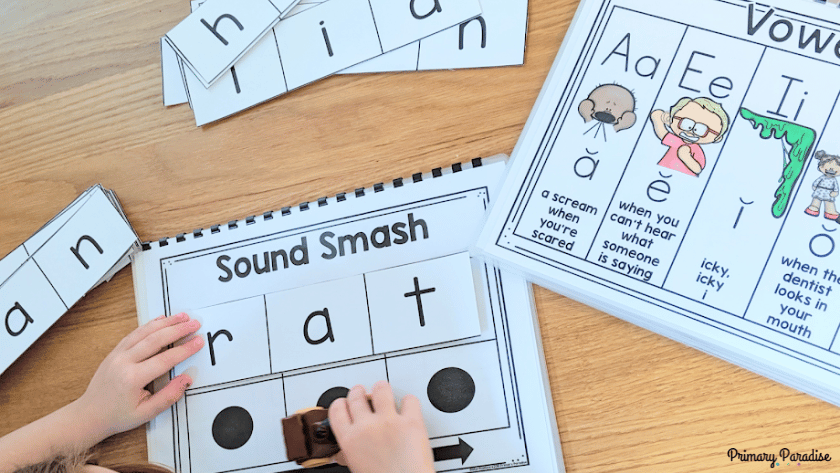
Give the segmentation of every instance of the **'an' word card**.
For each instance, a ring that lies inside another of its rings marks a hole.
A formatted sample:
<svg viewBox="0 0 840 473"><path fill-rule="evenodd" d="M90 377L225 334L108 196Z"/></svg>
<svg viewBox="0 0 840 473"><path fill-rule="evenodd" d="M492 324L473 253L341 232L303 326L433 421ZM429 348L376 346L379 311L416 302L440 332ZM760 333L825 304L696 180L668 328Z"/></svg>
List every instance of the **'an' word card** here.
<svg viewBox="0 0 840 473"><path fill-rule="evenodd" d="M205 88L213 83L241 57L280 20L280 12L270 0L207 0L200 9L190 15L165 35L166 39Z"/></svg>
<svg viewBox="0 0 840 473"><path fill-rule="evenodd" d="M95 286L109 279L118 270L127 265L130 252L138 245L137 238L121 210L115 196L97 185L87 191L32 237L0 261L0 314L5 319L0 333L0 374L8 367L73 305Z"/></svg>

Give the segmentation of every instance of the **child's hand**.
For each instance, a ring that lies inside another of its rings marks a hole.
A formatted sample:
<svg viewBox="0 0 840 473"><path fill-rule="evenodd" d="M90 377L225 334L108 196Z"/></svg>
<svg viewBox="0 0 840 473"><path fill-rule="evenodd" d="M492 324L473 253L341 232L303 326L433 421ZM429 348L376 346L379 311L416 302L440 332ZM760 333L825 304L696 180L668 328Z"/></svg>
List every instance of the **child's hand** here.
<svg viewBox="0 0 840 473"><path fill-rule="evenodd" d="M99 366L86 391L75 403L86 422L91 422L92 433L100 440L117 433L132 429L147 422L180 399L193 380L187 375L182 374L174 378L162 389L153 395L145 388L148 384L197 352L204 343L202 338L196 337L171 349L166 347L196 332L201 324L184 313L169 317L158 318L138 328L123 339Z"/></svg>
<svg viewBox="0 0 840 473"><path fill-rule="evenodd" d="M353 473L434 473L432 452L423 420L418 399L410 394L402 400L401 413L397 412L391 387L387 382L381 381L374 385L369 401L363 386L355 386L349 393L346 399L340 398L333 402L329 409L330 424L340 446L347 465Z"/></svg>
<svg viewBox="0 0 840 473"><path fill-rule="evenodd" d="M79 399L40 419L0 438L0 471L14 471L22 465L31 465L49 460L59 454L73 454L85 451L109 436L138 426L150 420L179 399L192 381L188 375L179 375L159 392L153 395L145 389L146 385L198 351L204 342L198 337L170 349L166 347L196 332L201 325L182 313L168 318L161 317L135 330L121 341L99 366L85 393Z"/></svg>

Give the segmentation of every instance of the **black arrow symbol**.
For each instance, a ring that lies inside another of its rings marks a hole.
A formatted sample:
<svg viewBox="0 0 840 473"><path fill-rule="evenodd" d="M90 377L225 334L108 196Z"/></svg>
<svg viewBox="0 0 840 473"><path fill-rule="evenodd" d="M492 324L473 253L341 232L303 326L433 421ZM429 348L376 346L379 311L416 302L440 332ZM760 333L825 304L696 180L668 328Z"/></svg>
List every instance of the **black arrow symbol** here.
<svg viewBox="0 0 840 473"><path fill-rule="evenodd" d="M433 449L434 460L435 462L455 459L460 458L463 465L466 461L474 449L459 437L459 442L457 445L438 447Z"/></svg>

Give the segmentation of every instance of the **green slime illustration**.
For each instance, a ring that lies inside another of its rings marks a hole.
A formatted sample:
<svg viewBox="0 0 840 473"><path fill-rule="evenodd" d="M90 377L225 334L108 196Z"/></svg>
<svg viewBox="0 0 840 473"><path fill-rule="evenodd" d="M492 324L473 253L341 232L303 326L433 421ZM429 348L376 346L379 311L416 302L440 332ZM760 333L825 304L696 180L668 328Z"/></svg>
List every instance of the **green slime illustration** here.
<svg viewBox="0 0 840 473"><path fill-rule="evenodd" d="M772 137L776 139L783 139L792 147L789 155L789 159L783 169L782 175L779 180L780 184L775 193L776 199L772 205L772 213L776 218L780 218L787 208L794 185L802 173L808 156L816 139L816 132L809 128L792 123L756 114L745 108L741 108L740 113L742 117L750 121L754 129L762 127L760 134L761 138L768 139Z"/></svg>

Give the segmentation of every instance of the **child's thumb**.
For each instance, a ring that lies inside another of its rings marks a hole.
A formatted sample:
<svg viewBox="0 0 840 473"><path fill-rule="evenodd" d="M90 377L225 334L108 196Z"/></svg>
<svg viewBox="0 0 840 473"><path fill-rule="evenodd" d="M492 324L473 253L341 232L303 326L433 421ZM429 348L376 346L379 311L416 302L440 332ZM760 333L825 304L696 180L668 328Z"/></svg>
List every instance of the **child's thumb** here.
<svg viewBox="0 0 840 473"><path fill-rule="evenodd" d="M137 411L140 423L146 423L171 406L183 397L185 390L191 385L192 380L188 374L182 374L172 379L163 389L144 400L138 407Z"/></svg>

